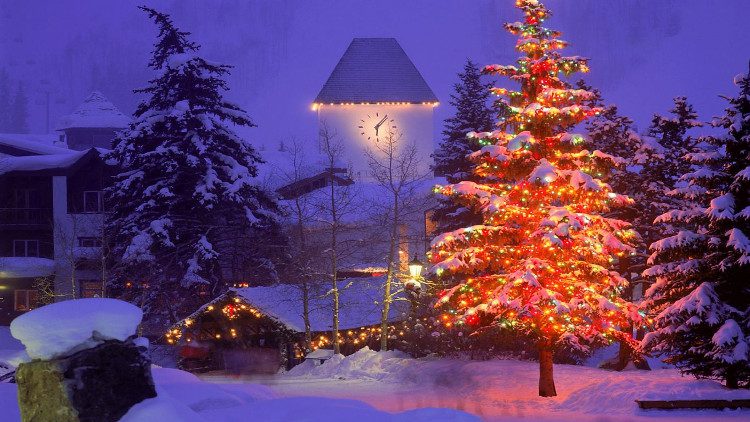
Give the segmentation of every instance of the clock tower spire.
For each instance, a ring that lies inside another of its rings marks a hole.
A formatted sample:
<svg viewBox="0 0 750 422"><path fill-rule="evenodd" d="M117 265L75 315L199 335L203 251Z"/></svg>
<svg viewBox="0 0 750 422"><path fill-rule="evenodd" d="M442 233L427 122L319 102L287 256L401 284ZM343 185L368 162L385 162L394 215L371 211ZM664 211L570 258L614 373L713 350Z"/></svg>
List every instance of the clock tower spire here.
<svg viewBox="0 0 750 422"><path fill-rule="evenodd" d="M404 144L413 144L420 156L424 173L428 173L434 148L433 141L433 108L438 105L438 100L412 61L394 38L354 38L312 104L317 113L320 127L325 124L341 136L346 149L344 158L354 171L354 178L369 179L369 167L363 150L373 147L391 133L401 137Z"/></svg>

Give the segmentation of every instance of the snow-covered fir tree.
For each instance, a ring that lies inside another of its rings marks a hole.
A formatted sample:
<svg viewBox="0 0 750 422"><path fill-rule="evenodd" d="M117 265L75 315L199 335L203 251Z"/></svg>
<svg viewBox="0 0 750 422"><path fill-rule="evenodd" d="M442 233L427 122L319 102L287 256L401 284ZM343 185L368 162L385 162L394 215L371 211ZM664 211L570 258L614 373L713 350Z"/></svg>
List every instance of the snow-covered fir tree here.
<svg viewBox="0 0 750 422"><path fill-rule="evenodd" d="M515 47L522 55L515 65L493 65L485 67L485 72L507 77L520 84L520 91L493 87L494 93L504 98L509 117L499 122L499 130L473 135L486 146L469 156L474 164L473 172L481 183L468 180L437 187L436 191L482 214L482 223L441 234L433 240L430 256L433 272L439 277L460 277L464 282L443 292L437 306L444 310L442 320L446 326L477 327L496 324L524 332L538 344L540 367L539 395L556 396L552 366L554 349L562 343L585 351L592 345L617 340L632 341L629 333L620 330L639 318L636 307L619 296L628 283L613 267L615 259L632 253L635 234L627 222L604 216L611 208L631 203L630 199L617 193L599 178L617 159L600 151L586 149L587 139L565 130L599 113L601 109L585 105L594 95L583 89L573 89L560 77L588 71L587 60L578 56L566 57L557 52L568 44L559 39L560 32L541 26L551 12L537 0L518 0L515 5L524 13L524 21L506 24L505 29L519 37Z"/></svg>
<svg viewBox="0 0 750 422"><path fill-rule="evenodd" d="M678 179L690 169L690 163L683 159L690 150L690 133L691 129L702 126L692 105L688 103L686 97L676 97L669 116L664 116L657 114L653 116L651 124L648 129L648 134L658 145L653 148L659 149L659 159L646 168L646 177L656 184L652 187L656 189L662 187L668 190L674 188Z"/></svg>
<svg viewBox="0 0 750 422"><path fill-rule="evenodd" d="M141 301L148 314L165 316L174 321L185 310L218 294L232 281L246 281L253 272L273 279L274 267L270 253L262 246L278 247L279 233L276 200L257 185L257 165L262 162L254 148L234 132L233 126L255 126L247 115L239 106L225 100L222 93L228 89L224 79L231 66L209 62L198 55L199 45L187 39L189 34L176 28L169 16L149 8L141 7L158 26L159 34L149 66L158 73L147 87L137 91L148 97L138 106L132 124L116 138L110 158L121 169L108 193L108 227L113 236L113 255L116 261L110 291L129 300Z"/></svg>
<svg viewBox="0 0 750 422"><path fill-rule="evenodd" d="M459 82L454 84L454 93L451 94L450 105L455 108L455 114L445 120L442 140L434 155L435 162L434 167L435 174L444 175L449 182L453 183L473 177L473 163L466 157L471 153L480 149L481 145L474 139L469 138L465 135L470 132L482 132L491 131L496 120L493 109L489 105L492 84L482 82L481 77L481 70L470 60L466 61L463 72L458 74Z"/></svg>
<svg viewBox="0 0 750 422"><path fill-rule="evenodd" d="M656 205L664 203L665 191L658 192L642 188L649 183L645 176L644 167L653 165L655 153L652 143L647 143L634 129L632 119L620 114L616 105L604 106L600 92L588 86L582 80L577 83L578 88L592 91L595 96L588 105L602 107L601 113L586 122L587 134L593 148L618 157L616 164L603 178L614 190L630 197L633 201L626 206L614 208L606 215L628 221L639 235L635 243L635 253L618 258L616 268L631 284L620 294L628 300L634 300L637 296L634 289L643 281L639 274L644 270L648 254L648 245L660 238L662 225L654 226L652 221L665 210ZM648 369L648 364L638 349L625 342L621 342L618 357L604 363L604 367L622 371L631 361L640 369Z"/></svg>
<svg viewBox="0 0 750 422"><path fill-rule="evenodd" d="M470 132L488 132L493 130L495 119L494 112L489 103L491 83L482 83L480 69L468 58L463 71L458 74L459 82L454 84L454 93L451 94L450 105L455 108L455 114L444 121L443 139L433 155L434 161L433 171L436 175L444 176L449 183L456 183L462 180L473 180L475 176L472 172L473 164L467 156L483 147L476 139L465 136ZM481 222L481 215L473 212L465 207L441 198L439 204L435 209L432 217L437 224L437 231L442 232Z"/></svg>
<svg viewBox="0 0 750 422"><path fill-rule="evenodd" d="M680 178L682 183L673 193L685 200L685 207L664 213L658 220L672 223L681 227L677 233L652 244L651 267L644 273L655 281L647 292L648 304L655 313L654 330L643 339L646 349L667 356L666 361L674 364L684 372L700 377L725 380L727 387L750 386L750 256L750 74L738 76L735 81L740 89L739 96L730 99L725 115L715 120L712 125L726 131L726 135L702 137L693 152L686 155L686 163L694 167Z"/></svg>
<svg viewBox="0 0 750 422"><path fill-rule="evenodd" d="M690 169L690 163L683 158L690 152L693 141L690 133L692 129L703 126L697 119L697 115L685 97L676 97L669 116L655 114L646 135L640 137L641 143L634 155L621 155L627 159L626 165L637 173L630 180L629 187L627 178L624 194L632 194L635 202L632 222L641 236L646 247L657 240L675 233L676 229L670 222L661 221L654 224L654 219L669 210L686 206L685 199L669 194L681 184L680 177Z"/></svg>

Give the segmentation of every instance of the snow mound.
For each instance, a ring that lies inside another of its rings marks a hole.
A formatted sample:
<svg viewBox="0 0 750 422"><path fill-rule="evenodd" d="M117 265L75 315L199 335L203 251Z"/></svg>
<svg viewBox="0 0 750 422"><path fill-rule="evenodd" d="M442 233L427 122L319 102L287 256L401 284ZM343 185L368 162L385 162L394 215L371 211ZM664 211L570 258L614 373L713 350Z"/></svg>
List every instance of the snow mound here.
<svg viewBox="0 0 750 422"><path fill-rule="evenodd" d="M244 383L221 384L205 382L193 375L179 370L155 367L152 370L158 396L144 401L131 408L121 421L126 422L172 422L257 420L267 422L317 421L342 422L354 421L401 422L432 422L437 421L474 422L480 419L464 412L450 409L429 408L413 410L400 413L391 413L377 409L361 401L348 399L338 399L318 397L280 397L267 387L261 385Z"/></svg>
<svg viewBox="0 0 750 422"><path fill-rule="evenodd" d="M605 414L618 413L625 414L633 411L635 400L697 400L706 399L717 400L748 399L748 393L745 389L731 390L724 387L717 381L683 378L676 374L674 370L663 370L641 371L630 374L614 373L609 377L573 391L560 405L561 410L576 412L584 411L589 414Z"/></svg>
<svg viewBox="0 0 750 422"><path fill-rule="evenodd" d="M376 352L366 346L350 356L336 355L319 365L312 361L308 360L296 366L286 373L290 376L307 377L317 377L347 379L361 379L382 380L390 378L395 373L400 372L399 368L409 365L411 359L404 353L397 351Z"/></svg>
<svg viewBox="0 0 750 422"><path fill-rule="evenodd" d="M22 315L13 320L10 327L12 335L23 343L29 356L33 359L49 359L64 355L76 349L90 347L105 340L114 339L123 341L134 334L142 317L141 309L129 303L114 299L100 298L91 298L65 301L44 306Z"/></svg>

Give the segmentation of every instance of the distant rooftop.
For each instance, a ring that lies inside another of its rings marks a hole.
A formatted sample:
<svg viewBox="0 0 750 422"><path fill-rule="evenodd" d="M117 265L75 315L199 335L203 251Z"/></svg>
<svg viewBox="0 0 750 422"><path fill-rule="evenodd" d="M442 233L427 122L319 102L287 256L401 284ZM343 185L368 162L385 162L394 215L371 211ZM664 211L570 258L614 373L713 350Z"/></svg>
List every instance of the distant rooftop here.
<svg viewBox="0 0 750 422"><path fill-rule="evenodd" d="M125 115L112 103L98 91L95 91L71 114L61 119L58 125L57 130L77 128L106 128L119 129L126 128L130 122L130 118Z"/></svg>
<svg viewBox="0 0 750 422"><path fill-rule="evenodd" d="M0 279L11 278L44 277L54 274L55 263L54 260L44 258L30 257L0 257Z"/></svg>
<svg viewBox="0 0 750 422"><path fill-rule="evenodd" d="M439 101L422 76L395 38L354 38L316 98L314 103L372 103L387 102L432 103Z"/></svg>
<svg viewBox="0 0 750 422"><path fill-rule="evenodd" d="M59 138L59 134L16 134L0 133L0 151L4 147L13 151L10 155L31 155L54 154L69 152L64 145L58 142Z"/></svg>
<svg viewBox="0 0 750 422"><path fill-rule="evenodd" d="M90 154L98 154L100 157L107 150L99 149L95 149L93 153L91 149L83 151L64 150L65 153L25 156L16 156L0 157L0 175L18 171L22 172L31 171L48 171L65 170L76 164L80 160Z"/></svg>

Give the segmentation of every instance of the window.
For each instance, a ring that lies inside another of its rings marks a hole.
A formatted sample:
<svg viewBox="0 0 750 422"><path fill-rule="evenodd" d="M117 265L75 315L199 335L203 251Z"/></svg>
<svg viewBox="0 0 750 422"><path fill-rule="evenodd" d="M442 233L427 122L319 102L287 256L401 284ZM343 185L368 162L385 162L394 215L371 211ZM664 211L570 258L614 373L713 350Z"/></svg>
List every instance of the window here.
<svg viewBox="0 0 750 422"><path fill-rule="evenodd" d="M84 213L99 213L103 211L102 202L102 191L84 191Z"/></svg>
<svg viewBox="0 0 750 422"><path fill-rule="evenodd" d="M78 237L78 246L81 247L101 247L102 245L101 239L96 237Z"/></svg>
<svg viewBox="0 0 750 422"><path fill-rule="evenodd" d="M38 297L38 292L35 290L15 290L15 303L14 307L15 311L23 312L31 310L37 307Z"/></svg>
<svg viewBox="0 0 750 422"><path fill-rule="evenodd" d="M38 207L38 195L36 190L30 189L15 189L14 194L14 208L25 209Z"/></svg>
<svg viewBox="0 0 750 422"><path fill-rule="evenodd" d="M80 298L87 298L102 297L102 282L97 280L80 280L79 283L80 294Z"/></svg>
<svg viewBox="0 0 750 422"><path fill-rule="evenodd" d="M39 257L39 240L13 240L13 256L18 257Z"/></svg>
<svg viewBox="0 0 750 422"><path fill-rule="evenodd" d="M29 189L16 189L14 193L15 193L15 208L33 208L36 202L36 191Z"/></svg>

